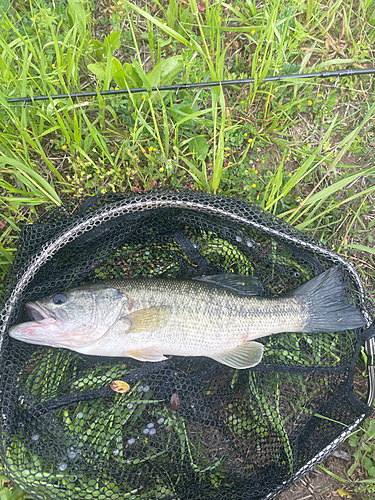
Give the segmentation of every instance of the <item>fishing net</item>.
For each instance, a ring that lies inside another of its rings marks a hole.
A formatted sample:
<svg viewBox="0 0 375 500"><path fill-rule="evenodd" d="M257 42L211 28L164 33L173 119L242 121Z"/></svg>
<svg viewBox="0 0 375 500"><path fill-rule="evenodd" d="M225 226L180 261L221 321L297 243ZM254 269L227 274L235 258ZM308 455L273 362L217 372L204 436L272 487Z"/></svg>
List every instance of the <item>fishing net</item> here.
<svg viewBox="0 0 375 500"><path fill-rule="evenodd" d="M374 332L372 327L374 307L352 265L319 242L252 204L234 199L181 190L162 190L139 195L111 194L76 201L48 212L34 224L25 226L20 237L18 251L8 279L1 319L1 467L5 475L37 499L173 499L177 500L218 499L270 499L286 489L328 455L370 412L370 408L358 399L352 390L355 365L362 345ZM259 277L263 297L271 297L288 292L334 265L342 266L347 300L359 309L367 320L367 329L334 333L306 334L285 333L259 339L264 345L264 355L261 363L252 369L236 370L208 358L170 356L168 360L157 363L143 363L130 358L108 358L82 355L71 351L27 344L10 338L7 334L9 327L28 320L24 305L28 302L87 283L106 279L143 277L186 278L223 273L247 274ZM123 394L111 389L112 381L125 381L131 389Z"/></svg>

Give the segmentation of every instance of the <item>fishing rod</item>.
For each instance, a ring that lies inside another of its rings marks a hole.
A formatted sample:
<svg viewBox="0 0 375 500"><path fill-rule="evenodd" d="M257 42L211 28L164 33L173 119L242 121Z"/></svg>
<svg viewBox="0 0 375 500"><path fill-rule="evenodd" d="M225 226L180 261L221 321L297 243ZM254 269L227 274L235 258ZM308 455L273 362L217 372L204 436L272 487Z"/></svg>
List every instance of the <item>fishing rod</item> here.
<svg viewBox="0 0 375 500"><path fill-rule="evenodd" d="M242 85L251 84L256 82L256 78L243 79L222 81L216 81L185 84L177 84L148 88L144 87L140 88L116 89L101 91L79 92L68 94L68 93L52 95L29 96L14 98L10 98L6 100L9 103L21 102L25 104L28 102L69 98L88 97L96 96L99 94L103 96L141 93L163 91L176 91L190 89L196 89L210 87ZM268 82L273 82L297 79L327 78L336 77L335 87L339 78L347 76L374 74L375 68L366 68L364 69L350 69L301 74L285 75L273 76L264 78L261 83Z"/></svg>

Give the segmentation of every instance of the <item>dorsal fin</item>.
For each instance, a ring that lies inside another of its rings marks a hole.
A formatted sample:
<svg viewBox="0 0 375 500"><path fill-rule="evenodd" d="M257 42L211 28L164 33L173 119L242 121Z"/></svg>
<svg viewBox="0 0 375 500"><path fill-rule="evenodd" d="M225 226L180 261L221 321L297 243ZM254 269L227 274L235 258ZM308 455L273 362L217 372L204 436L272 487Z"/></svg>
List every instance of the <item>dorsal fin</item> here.
<svg viewBox="0 0 375 500"><path fill-rule="evenodd" d="M242 294L249 295L260 295L260 286L258 278L251 276L247 275L225 274L217 274L219 275L203 276L194 279L201 281L214 284L220 286L225 287Z"/></svg>

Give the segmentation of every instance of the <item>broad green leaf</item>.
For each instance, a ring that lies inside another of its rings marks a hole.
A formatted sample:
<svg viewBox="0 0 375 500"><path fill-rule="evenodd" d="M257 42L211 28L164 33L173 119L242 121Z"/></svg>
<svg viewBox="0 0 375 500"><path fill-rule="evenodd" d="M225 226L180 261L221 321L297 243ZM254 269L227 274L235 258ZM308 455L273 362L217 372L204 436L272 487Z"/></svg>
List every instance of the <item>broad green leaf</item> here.
<svg viewBox="0 0 375 500"><path fill-rule="evenodd" d="M161 48L165 47L171 43L172 42L172 38L170 37L166 38L168 39L161 39L159 42L159 44Z"/></svg>
<svg viewBox="0 0 375 500"><path fill-rule="evenodd" d="M68 10L70 16L72 17L73 25L78 24L79 31L83 34L86 30L86 20L87 14L85 10L85 3L81 0L68 0L69 7Z"/></svg>
<svg viewBox="0 0 375 500"><path fill-rule="evenodd" d="M171 83L177 74L181 72L182 68L182 63L181 56L174 56L164 59L161 63L161 83L164 85Z"/></svg>
<svg viewBox="0 0 375 500"><path fill-rule="evenodd" d="M120 48L121 45L120 36L121 33L117 31L113 31L105 38L104 43L104 47L106 52L110 51L112 53L116 50Z"/></svg>
<svg viewBox="0 0 375 500"><path fill-rule="evenodd" d="M375 420L371 420L368 427L366 431L366 434L371 437L375 435Z"/></svg>
<svg viewBox="0 0 375 500"><path fill-rule="evenodd" d="M171 83L176 75L181 72L181 56L174 56L161 61L161 62L156 65L149 75L146 76L151 86L167 85L167 84Z"/></svg>
<svg viewBox="0 0 375 500"><path fill-rule="evenodd" d="M104 44L98 40L90 39L87 45L89 51L90 49L95 52L95 58L98 62L102 61L105 56Z"/></svg>
<svg viewBox="0 0 375 500"><path fill-rule="evenodd" d="M104 90L109 90L109 88L112 78L112 52L109 48L107 51L106 65L105 72L104 84L103 86Z"/></svg>
<svg viewBox="0 0 375 500"><path fill-rule="evenodd" d="M367 471L372 468L375 467L375 465L372 459L367 456L365 456L362 461L363 466Z"/></svg>
<svg viewBox="0 0 375 500"><path fill-rule="evenodd" d="M177 30L179 34L183 35L184 31L185 30L190 32L194 23L194 18L189 8L184 7L182 3L180 1L179 8L179 16L180 26L178 26Z"/></svg>
<svg viewBox="0 0 375 500"><path fill-rule="evenodd" d="M145 72L144 71L140 63L133 58L131 58L132 60L132 62L137 73L140 77L142 80L144 86L147 90L148 92L152 92L151 87L152 87Z"/></svg>
<svg viewBox="0 0 375 500"><path fill-rule="evenodd" d="M137 87L141 87L142 85L142 81L140 78L133 65L129 63L124 63L123 68L127 76L130 80L132 84L132 86Z"/></svg>
<svg viewBox="0 0 375 500"><path fill-rule="evenodd" d="M129 83L126 73L122 66L122 65L119 60L115 57L113 57L112 60L112 72L113 78L115 82L119 87L119 88L124 89L128 87L126 86L130 86Z"/></svg>
<svg viewBox="0 0 375 500"><path fill-rule="evenodd" d="M92 146L93 139L91 135L87 135L87 136L84 141L83 149L86 153L87 152L91 149L91 144Z"/></svg>
<svg viewBox="0 0 375 500"><path fill-rule="evenodd" d="M203 110L198 112L198 107L197 103L192 104L188 103L182 103L180 104L175 104L173 107L173 118L178 120L176 126L178 127L184 124L190 127L193 123L193 119L198 116L207 114L213 108ZM179 119L180 115L183 117Z"/></svg>
<svg viewBox="0 0 375 500"><path fill-rule="evenodd" d="M89 64L88 63L88 68L94 75L98 77L99 80L104 81L106 73L106 64L102 62L97 62L99 63Z"/></svg>
<svg viewBox="0 0 375 500"><path fill-rule="evenodd" d="M330 59L330 60L323 62L317 66L317 71L319 71L324 68L336 65L351 64L356 62L356 59Z"/></svg>
<svg viewBox="0 0 375 500"><path fill-rule="evenodd" d="M162 61L161 61L154 67L150 74L147 75L147 80L150 86L152 87L156 87L160 86L161 80L161 73Z"/></svg>
<svg viewBox="0 0 375 500"><path fill-rule="evenodd" d="M356 447L357 446L359 441L360 441L360 437L357 435L353 435L348 438L349 445L352 447Z"/></svg>
<svg viewBox="0 0 375 500"><path fill-rule="evenodd" d="M189 143L189 147L190 151L194 154L194 156L203 161L206 159L209 148L209 147L206 136L200 135L199 136L195 136Z"/></svg>
<svg viewBox="0 0 375 500"><path fill-rule="evenodd" d="M170 0L169 3L166 16L168 25L170 28L174 29L174 26L177 19L177 1L175 0Z"/></svg>

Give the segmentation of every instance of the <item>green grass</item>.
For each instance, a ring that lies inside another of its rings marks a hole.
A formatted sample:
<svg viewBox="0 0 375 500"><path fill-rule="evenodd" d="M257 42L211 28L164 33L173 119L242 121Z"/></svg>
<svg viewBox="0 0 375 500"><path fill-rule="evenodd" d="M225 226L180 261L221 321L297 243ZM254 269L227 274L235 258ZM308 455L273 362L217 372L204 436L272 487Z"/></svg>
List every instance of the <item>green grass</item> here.
<svg viewBox="0 0 375 500"><path fill-rule="evenodd" d="M255 203L300 229L312 234L353 262L369 289L373 289L375 270L373 229L374 225L375 167L373 155L375 108L372 76L327 80L263 83L264 77L280 74L372 66L375 34L375 7L372 1L337 0L333 2L271 0L261 5L251 0L244 2L153 1L149 3L115 2L104 11L94 2L68 0L42 1L18 4L0 0L0 80L0 286L15 255L18 236L23 225L36 219L44 210L83 195L130 190L137 192L161 186L183 187L242 198ZM132 87L146 87L146 93L84 99L56 99L24 105L7 103L6 98ZM151 86L251 77L255 79L254 84L242 87L182 90L177 93L150 92ZM170 424L183 429L183 421ZM184 445L187 458L190 452L187 441ZM185 434L180 432L182 447Z"/></svg>
<svg viewBox="0 0 375 500"><path fill-rule="evenodd" d="M265 75L370 66L372 62L371 45L375 37L372 3L337 2L332 5L311 1L304 5L294 0L287 4L274 0L257 9L254 2L227 4L223 2L200 4L192 0L189 4L161 3L139 7L127 1L116 3L103 15L95 12L95 3L77 2L34 2L16 9L7 4L1 22L0 125L3 131L0 137L1 201L0 214L3 233L0 238L1 278L5 274L14 255L18 232L24 223L32 221L44 209L77 196L130 189L137 192L157 186L179 186L245 198L256 203L299 228L310 232L351 259L361 258L359 269L369 286L374 273L371 231L366 230L373 219L374 175L372 152L374 109L371 76L335 81L294 81L262 84ZM182 90L175 94L163 92L75 100L61 99L22 105L5 103L7 97L142 86L146 88L173 83L196 82L253 76L255 83L246 87Z"/></svg>

